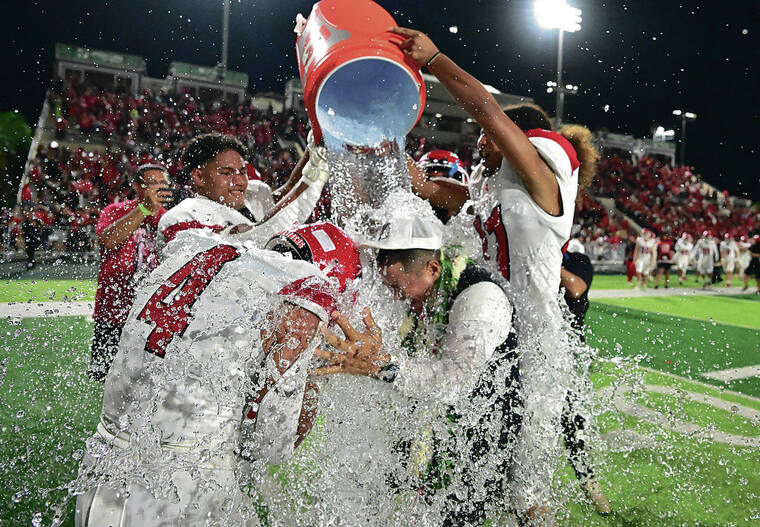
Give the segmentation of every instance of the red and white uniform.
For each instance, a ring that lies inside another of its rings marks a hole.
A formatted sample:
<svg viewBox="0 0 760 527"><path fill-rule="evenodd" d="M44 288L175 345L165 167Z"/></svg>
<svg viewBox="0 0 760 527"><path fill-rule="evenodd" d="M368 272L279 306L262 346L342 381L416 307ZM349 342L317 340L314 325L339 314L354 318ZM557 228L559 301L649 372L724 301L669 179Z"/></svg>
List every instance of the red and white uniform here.
<svg viewBox="0 0 760 527"><path fill-rule="evenodd" d="M748 241L738 241L737 244L737 256L736 265L738 273L743 276L745 271L749 265L751 260L751 255L749 249L751 245Z"/></svg>
<svg viewBox="0 0 760 527"><path fill-rule="evenodd" d="M655 259L655 253L657 245L657 239L653 237L652 238L648 238L642 235L636 239L637 256L634 262L637 274L648 274L652 269Z"/></svg>
<svg viewBox="0 0 760 527"><path fill-rule="evenodd" d="M281 375L271 357L264 352L262 343L272 322L268 318L285 302L293 303L314 313L325 323L332 308L333 297L325 276L315 265L241 244L220 244L219 236L197 231L181 234L169 247L163 262L137 292L135 303L124 328L118 353L106 380L102 412L96 435L91 438L81 473L109 479L110 484L101 483L77 498L77 525L147 525L203 524L209 518L227 525L240 525L251 504L238 488L237 476L244 463L236 453L242 448L268 463L281 461L292 452L304 395L306 378L315 347L320 340L319 331L298 358ZM241 428L246 428L247 445L241 445ZM118 485L127 485L128 495Z"/></svg>
<svg viewBox="0 0 760 527"><path fill-rule="evenodd" d="M723 266L725 272L732 273L735 271L737 258L739 249L737 243L734 239L731 238L720 241L720 252Z"/></svg>
<svg viewBox="0 0 760 527"><path fill-rule="evenodd" d="M504 160L498 173L488 179L475 172L470 185L470 192L476 213L475 228L481 236L486 264L504 277L508 297L515 310L515 327L522 352L519 366L525 409L523 424L517 439L513 478L513 497L522 509L544 501L543 494L550 486L545 483L551 480L560 418L568 386L571 352L562 344L567 342L558 296L563 247L570 237L577 193L579 164L575 150L565 138L554 132L536 129L525 134L555 175L561 196L562 212L556 216L549 214L536 204L524 186L518 173Z"/></svg>
<svg viewBox="0 0 760 527"><path fill-rule="evenodd" d="M164 247L175 238L180 231L191 229L202 229L225 235L229 228L241 224L255 226L243 239L254 240L260 247L272 236L297 224L306 221L313 211L320 197L324 182L312 183L300 195L265 222L260 222L274 205L271 192L263 182L249 181L246 193L246 208L250 211L253 221L238 211L203 196L185 199L166 213L158 224L158 238L159 256L162 257Z"/></svg>
<svg viewBox="0 0 760 527"><path fill-rule="evenodd" d="M692 252L694 245L689 239L681 237L677 240L675 246L675 261L677 269L680 271L686 272L690 261Z"/></svg>
<svg viewBox="0 0 760 527"><path fill-rule="evenodd" d="M719 260L718 248L714 239L706 237L699 239L695 245L693 250L693 254L696 260L696 270L699 274L708 275L712 274L715 262Z"/></svg>

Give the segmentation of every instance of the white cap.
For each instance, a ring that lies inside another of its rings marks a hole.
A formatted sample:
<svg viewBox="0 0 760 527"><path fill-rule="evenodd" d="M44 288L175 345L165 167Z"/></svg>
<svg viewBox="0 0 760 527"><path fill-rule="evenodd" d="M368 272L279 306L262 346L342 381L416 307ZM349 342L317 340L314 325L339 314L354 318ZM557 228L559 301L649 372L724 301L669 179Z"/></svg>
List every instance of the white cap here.
<svg viewBox="0 0 760 527"><path fill-rule="evenodd" d="M436 250L441 249L443 234L443 225L436 217L426 218L415 215L395 216L381 228L378 240L366 240L359 246L379 249L394 250L421 249Z"/></svg>

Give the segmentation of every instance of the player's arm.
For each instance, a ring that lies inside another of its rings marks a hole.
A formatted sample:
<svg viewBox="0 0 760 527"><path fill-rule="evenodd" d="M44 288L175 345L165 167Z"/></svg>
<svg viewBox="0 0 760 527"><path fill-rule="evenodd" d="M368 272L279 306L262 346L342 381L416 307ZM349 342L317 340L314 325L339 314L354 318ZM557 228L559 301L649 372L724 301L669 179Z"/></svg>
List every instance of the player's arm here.
<svg viewBox="0 0 760 527"><path fill-rule="evenodd" d="M504 113L496 100L477 79L461 68L449 58L442 54L435 56L439 51L433 42L421 32L406 28L394 28L392 31L408 38L399 45L407 55L420 66L426 66L429 72L435 75L461 107L476 120L512 167L518 172L528 192L537 205L550 214L559 215L562 211L559 186L553 171L541 157L524 132Z"/></svg>
<svg viewBox="0 0 760 527"><path fill-rule="evenodd" d="M279 312L270 316L272 326L268 335L264 340L262 345L264 352L271 355L278 372L281 376L297 361L300 355L308 349L317 335L320 327L320 320L317 315L301 307L285 302ZM304 393L294 445L296 447L300 444L312 428L314 418L317 411L318 391L312 379L308 379ZM266 384L272 383L274 379L267 379Z"/></svg>
<svg viewBox="0 0 760 527"><path fill-rule="evenodd" d="M287 181L280 187L273 191L272 195L276 204L294 188L299 182L302 176L304 166L305 166L309 159L309 150L307 149L290 174Z"/></svg>
<svg viewBox="0 0 760 527"><path fill-rule="evenodd" d="M637 243L636 242L634 249L633 255L632 256L632 260L635 262L638 257L639 248L639 244Z"/></svg>
<svg viewBox="0 0 760 527"><path fill-rule="evenodd" d="M465 186L453 183L439 182L430 180L422 169L418 167L411 157L407 154L407 165L411 178L412 188L413 192L433 205L447 210L455 214L459 212L464 204L469 198L469 190Z"/></svg>
<svg viewBox="0 0 760 527"><path fill-rule="evenodd" d="M109 250L113 249L119 246L132 236L132 235L140 226L147 216L138 206L136 208L101 230L98 234L98 243L105 248ZM168 188L162 187L147 187L145 193L147 194L141 204L144 207L152 214L158 212L164 204L168 204L172 200L172 195Z"/></svg>
<svg viewBox="0 0 760 527"><path fill-rule="evenodd" d="M588 287L585 281L578 276L572 273L563 267L562 267L560 276L561 280L561 284L566 290L570 297L576 299L582 296L587 291Z"/></svg>

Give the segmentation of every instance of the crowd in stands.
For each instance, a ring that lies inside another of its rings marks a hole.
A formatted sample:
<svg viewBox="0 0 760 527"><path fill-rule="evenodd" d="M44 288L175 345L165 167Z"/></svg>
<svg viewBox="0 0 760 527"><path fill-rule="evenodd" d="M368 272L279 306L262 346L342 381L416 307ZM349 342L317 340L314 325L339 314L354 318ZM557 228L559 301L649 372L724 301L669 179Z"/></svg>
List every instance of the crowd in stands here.
<svg viewBox="0 0 760 527"><path fill-rule="evenodd" d="M71 252L90 252L95 241L92 232L99 213L107 204L126 200L130 191L130 177L140 164L157 162L166 166L175 182L184 184L179 151L192 136L213 131L238 136L251 150L250 162L264 182L275 188L281 185L291 172L306 141L308 121L293 112L264 111L253 108L249 99L235 105L222 101L205 102L187 92L147 92L135 95L123 90L105 91L86 85L58 80L48 92L49 122L54 123L57 140L38 148L36 158L31 160L18 207L2 213L3 249L14 249L25 231L40 233L32 243L48 249ZM613 155L602 158L596 182L578 197L575 232L594 259L622 260L624 242L634 234L630 221L611 212L592 196L613 197L616 207L640 225L660 234L676 235L686 231L697 237L703 232L745 234L760 226L757 212L739 199L714 191L702 182L692 167L671 167L658 159L646 156L635 160ZM444 144L431 144L427 138L410 136L405 149L416 159L433 148L456 150L468 170L478 161L473 137L464 149ZM80 143L87 139L88 149L68 145Z"/></svg>

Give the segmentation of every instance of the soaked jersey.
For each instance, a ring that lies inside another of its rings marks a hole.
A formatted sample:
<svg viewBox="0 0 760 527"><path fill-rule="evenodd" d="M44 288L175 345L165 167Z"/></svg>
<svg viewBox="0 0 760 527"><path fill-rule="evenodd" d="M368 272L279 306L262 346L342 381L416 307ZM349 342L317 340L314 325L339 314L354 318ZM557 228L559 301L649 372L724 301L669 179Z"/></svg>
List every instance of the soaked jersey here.
<svg viewBox="0 0 760 527"><path fill-rule="evenodd" d="M138 291L132 310L124 327L118 353L106 381L101 422L110 434L140 437L148 433L155 434L162 447L180 451L197 447L221 454L237 451L242 421L256 432L257 451L252 456L275 461L287 456L293 448L309 364L319 337L318 332L306 349L281 375L262 347L262 339L271 324L268 318L286 302L294 303L327 320L333 298L325 287L326 279L314 265L243 245L220 243L218 236L196 231L182 233L169 247L165 259Z"/></svg>
<svg viewBox="0 0 760 527"><path fill-rule="evenodd" d="M522 320L526 324L533 316L527 317L528 313L555 311L560 283L560 273L563 247L570 237L577 193L579 164L576 153L569 141L555 132L537 129L526 132L527 136L542 158L554 172L559 188L563 212L556 216L549 214L536 204L523 184L519 175L505 159L498 173L488 178L482 177L479 171L474 172L470 189L476 215L475 228L481 237L484 257L491 266L496 267L508 284L507 292L517 314L518 336Z"/></svg>
<svg viewBox="0 0 760 527"><path fill-rule="evenodd" d="M158 245L160 251L181 232L193 229L207 230L218 233L231 226L240 224L253 225L253 221L238 211L204 196L199 195L192 198L187 198L168 211L161 219L158 225Z"/></svg>

